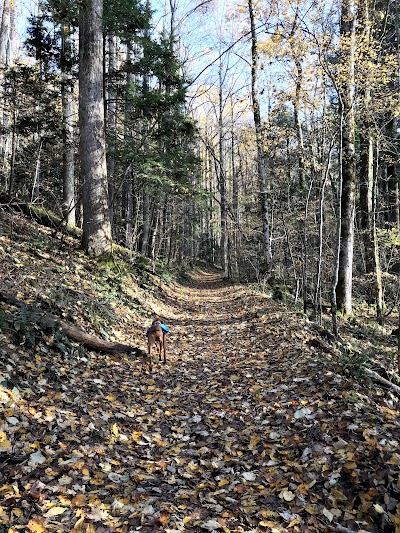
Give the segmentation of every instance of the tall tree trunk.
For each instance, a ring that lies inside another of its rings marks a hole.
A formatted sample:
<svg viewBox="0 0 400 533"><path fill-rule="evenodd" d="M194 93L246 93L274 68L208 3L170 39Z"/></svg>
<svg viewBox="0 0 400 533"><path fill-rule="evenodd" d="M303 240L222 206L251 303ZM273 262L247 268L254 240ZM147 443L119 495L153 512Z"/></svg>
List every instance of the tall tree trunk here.
<svg viewBox="0 0 400 533"><path fill-rule="evenodd" d="M69 66L72 53L70 35L70 29L65 23L62 27L62 46L61 50L62 80L61 89L62 97L64 141L63 152L63 161L64 165L63 172L63 215L67 223L71 225L76 225L76 205L75 182L75 162L74 139L74 108L73 85L73 78Z"/></svg>
<svg viewBox="0 0 400 533"><path fill-rule="evenodd" d="M304 145L302 125L300 116L301 102L301 90L303 75L302 65L300 59L295 55L294 59L297 72L294 105L294 119L296 128L297 142L298 173L299 177L299 185L302 190L305 184L305 168Z"/></svg>
<svg viewBox="0 0 400 533"><path fill-rule="evenodd" d="M342 0L341 25L340 31L341 35L341 55L342 59L341 66L340 93L341 111L341 177L342 181L340 246L338 280L336 288L337 304L337 309L347 314L352 312L352 279L354 235L355 194L356 186L355 149L354 87L355 83L354 69L355 65L355 12L354 0Z"/></svg>
<svg viewBox="0 0 400 533"><path fill-rule="evenodd" d="M39 198L40 192L40 173L41 155L43 142L41 136L38 137L38 142L39 142L37 155L36 160L35 171L33 180L33 184L31 194L31 202L33 202Z"/></svg>
<svg viewBox="0 0 400 533"><path fill-rule="evenodd" d="M1 20L0 31L0 62L2 66L7 65L7 50L9 46L10 32L10 16L11 4L10 0L3 0L3 4Z"/></svg>
<svg viewBox="0 0 400 533"><path fill-rule="evenodd" d="M297 5L289 40L291 48L292 54L296 69L295 92L293 103L294 111L294 121L296 130L297 142L298 175L298 179L300 188L303 189L305 184L305 164L304 147L303 132L300 114L301 112L301 93L303 81L303 70L301 58L298 49L298 44L295 39L296 33L298 29L299 13L299 5Z"/></svg>
<svg viewBox="0 0 400 533"><path fill-rule="evenodd" d="M233 219L232 244L231 249L233 252L233 257L231 260L232 274L236 280L239 276L239 267L238 263L239 249L239 233L238 229L240 225L239 210L239 171L236 165L235 143L234 120L233 111L234 113L233 99L231 95L231 162L232 184L232 205Z"/></svg>
<svg viewBox="0 0 400 533"><path fill-rule="evenodd" d="M374 244L371 240L371 231L374 214L373 209L374 174L373 167L373 137L369 126L366 124L361 125L359 140L360 144L360 227L362 235L364 247L366 274L374 273Z"/></svg>
<svg viewBox="0 0 400 533"><path fill-rule="evenodd" d="M0 25L0 86L3 86L4 78L4 70L12 64L12 51L11 49L15 31L15 0L4 0ZM4 176L3 181L4 188L8 188L8 178L10 170L9 165L9 156L7 146L12 145L8 140L9 117L7 110L7 104L5 98L0 101L0 158Z"/></svg>
<svg viewBox="0 0 400 533"><path fill-rule="evenodd" d="M219 123L219 161L218 178L220 197L221 236L221 263L223 271L226 276L228 275L228 219L227 200L226 177L224 143L224 135L223 112L224 105L223 98L223 87L222 64L222 59L219 68L219 113L218 117Z"/></svg>
<svg viewBox="0 0 400 533"><path fill-rule="evenodd" d="M363 80L363 85L360 89L362 115L359 126L360 162L360 224L364 246L366 273L373 275L374 296L378 321L382 323L383 315L383 293L378 241L377 237L375 212L376 200L376 191L374 173L374 146L373 123L371 116L372 110L371 80L373 73L369 68L370 60L367 55L368 64L364 67L368 70ZM361 29L359 37L367 54L371 48L371 31L370 0L360 0L358 9L359 25Z"/></svg>
<svg viewBox="0 0 400 533"><path fill-rule="evenodd" d="M384 307L383 294L382 277L379 246L376 225L376 218L375 214L376 210L376 197L377 193L376 180L375 178L373 189L373 204L371 225L370 232L371 230L371 235L370 239L373 244L373 255L374 277L374 290L377 320L381 324L383 324L384 317L383 313Z"/></svg>
<svg viewBox="0 0 400 533"><path fill-rule="evenodd" d="M13 48L13 44L15 36L15 0L10 0L9 5L10 5L9 10L9 15L10 19L9 26L9 36L6 53L6 61L8 65L12 65L14 52Z"/></svg>
<svg viewBox="0 0 400 533"><path fill-rule="evenodd" d="M14 174L16 154L17 137L16 126L16 118L17 114L16 107L14 104L13 109L12 134L11 135L11 147L10 168L10 172L8 186L8 192L10 196L12 196L14 187Z"/></svg>
<svg viewBox="0 0 400 533"><path fill-rule="evenodd" d="M102 24L103 10L103 0L88 0L81 9L79 27L79 108L80 142L79 146L83 187L83 228L82 247L89 255L98 256L111 253L112 247L111 225L109 215L109 205L107 175L104 117L103 52L103 28Z"/></svg>
<svg viewBox="0 0 400 533"><path fill-rule="evenodd" d="M316 317L318 322L321 323L322 313L321 283L322 275L322 264L323 254L324 232L323 234L324 226L325 195L326 184L329 176L331 164L333 145L334 147L334 139L332 139L326 158L325 167L320 190L319 203L319 212L318 219L319 217L318 234L318 254L316 280L314 298L314 304L316 312Z"/></svg>
<svg viewBox="0 0 400 533"><path fill-rule="evenodd" d="M400 231L400 188L398 167L398 163L393 153L389 153L388 153L387 174L387 181L388 195L387 199L388 207L387 212L388 210L387 220L388 218L389 227L393 227ZM398 133L397 132L397 121L392 117L387 126L388 139L395 144ZM388 151L392 152L392 150Z"/></svg>
<svg viewBox="0 0 400 533"><path fill-rule="evenodd" d="M110 218L112 226L114 221L115 211L114 201L115 191L114 177L115 171L115 152L117 128L117 110L116 101L117 99L112 85L113 83L113 76L117 69L117 50L116 37L113 35L109 35L107 40L108 56L108 73L110 81L107 90L107 129L106 127L108 144L107 163L107 171L109 188L110 206Z"/></svg>
<svg viewBox="0 0 400 533"><path fill-rule="evenodd" d="M361 110L359 124L360 164L360 225L364 246L366 274L374 273L374 244L371 240L372 233L373 205L374 174L373 161L373 126L371 118L371 77L372 73L366 64L365 68L367 72L363 80L363 85L360 89ZM360 0L359 5L359 23L360 29L357 35L368 55L371 44L370 0Z"/></svg>
<svg viewBox="0 0 400 533"><path fill-rule="evenodd" d="M252 42L251 51L252 58L251 69L251 82L252 104L256 135L258 173L260 188L259 196L260 200L261 214L263 231L262 250L263 254L261 268L262 272L269 270L272 259L271 238L270 232L269 213L267 184L265 166L265 154L263 145L262 128L262 124L258 96L257 81L258 83L258 62L257 39L253 4L253 0L248 0L248 5L251 30L251 38Z"/></svg>
<svg viewBox="0 0 400 533"><path fill-rule="evenodd" d="M140 249L140 253L146 256L149 254L149 242L151 222L150 195L144 189L143 196L143 210L142 227L141 244Z"/></svg>
<svg viewBox="0 0 400 533"><path fill-rule="evenodd" d="M123 198L122 203L122 215L125 227L125 246L130 249L134 249L135 244L133 240L135 234L133 226L134 208L134 185L133 178L134 178L132 169L129 169L129 172L125 172L125 176L123 184L122 194ZM124 140L127 146L132 142L132 127L131 123L132 119L132 104L128 97L125 102L124 117ZM126 63L128 67L126 78L126 91L129 96L135 80L134 76L130 71L130 67L134 57L133 46L131 42L128 42L126 46Z"/></svg>

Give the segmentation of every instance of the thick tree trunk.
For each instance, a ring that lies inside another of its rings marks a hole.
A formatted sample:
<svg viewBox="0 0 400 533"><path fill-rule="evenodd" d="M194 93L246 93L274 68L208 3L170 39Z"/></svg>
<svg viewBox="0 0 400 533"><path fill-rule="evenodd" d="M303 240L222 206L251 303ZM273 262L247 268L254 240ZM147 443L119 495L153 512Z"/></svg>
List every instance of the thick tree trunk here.
<svg viewBox="0 0 400 533"><path fill-rule="evenodd" d="M355 144L354 92L355 77L354 73L355 57L355 27L354 0L342 0L341 27L341 49L342 57L340 86L341 114L341 177L342 181L340 246L338 280L336 288L337 304L338 310L347 314L352 312L352 279L354 235L355 195L356 185Z"/></svg>
<svg viewBox="0 0 400 533"><path fill-rule="evenodd" d="M114 178L115 170L115 152L117 136L117 107L116 103L117 99L115 92L112 85L113 81L112 79L117 69L117 46L116 37L113 35L109 35L107 40L108 52L108 76L111 81L108 85L107 93L107 127L106 127L108 147L107 160L107 172L109 188L110 208L110 218L112 226L114 226L115 208L114 204L115 188Z"/></svg>
<svg viewBox="0 0 400 533"><path fill-rule="evenodd" d="M81 10L79 28L80 37L79 42L79 91L80 158L83 184L83 231L82 244L83 248L89 255L98 256L111 253L112 249L111 222L110 224L105 141L104 113L103 62L103 32L102 24L103 4L102 0L88 0Z"/></svg>

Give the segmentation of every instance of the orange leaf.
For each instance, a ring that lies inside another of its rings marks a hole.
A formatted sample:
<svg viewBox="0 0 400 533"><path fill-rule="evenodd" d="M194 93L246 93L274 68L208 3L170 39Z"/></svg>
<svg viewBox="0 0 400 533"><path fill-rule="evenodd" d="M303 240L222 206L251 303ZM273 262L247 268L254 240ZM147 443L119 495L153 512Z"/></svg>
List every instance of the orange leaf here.
<svg viewBox="0 0 400 533"><path fill-rule="evenodd" d="M46 529L42 520L39 516L35 515L34 515L30 520L26 527L30 531L34 533L43 533L47 530Z"/></svg>
<svg viewBox="0 0 400 533"><path fill-rule="evenodd" d="M84 494L77 494L72 500L72 502L71 502L74 507L81 507L86 505L87 503L86 495Z"/></svg>
<svg viewBox="0 0 400 533"><path fill-rule="evenodd" d="M165 527L169 522L170 520L170 515L168 511L164 510L163 512L162 510L160 517L159 516L159 521L161 524L161 525Z"/></svg>

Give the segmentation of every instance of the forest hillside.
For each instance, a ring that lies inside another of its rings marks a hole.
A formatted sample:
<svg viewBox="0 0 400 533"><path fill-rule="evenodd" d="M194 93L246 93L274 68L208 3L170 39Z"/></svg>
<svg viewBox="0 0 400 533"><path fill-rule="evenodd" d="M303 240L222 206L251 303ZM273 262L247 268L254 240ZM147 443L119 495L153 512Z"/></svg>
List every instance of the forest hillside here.
<svg viewBox="0 0 400 533"><path fill-rule="evenodd" d="M54 232L18 214L0 210L0 520L0 533L21 531L91 533L153 531L292 532L400 532L400 454L399 389L374 382L362 368L379 369L380 364L389 368L396 351L396 340L386 328L354 317L352 323L341 324L341 342L273 297L252 287L226 284L218 271L195 270L185 279L180 281L154 269L138 255L117 251L112 261L100 263L80 252L78 239ZM156 313L169 325L167 364L155 363L150 373L146 356L146 329ZM58 324L42 322L43 316L55 317L97 339L137 349L113 353L91 350L68 338Z"/></svg>

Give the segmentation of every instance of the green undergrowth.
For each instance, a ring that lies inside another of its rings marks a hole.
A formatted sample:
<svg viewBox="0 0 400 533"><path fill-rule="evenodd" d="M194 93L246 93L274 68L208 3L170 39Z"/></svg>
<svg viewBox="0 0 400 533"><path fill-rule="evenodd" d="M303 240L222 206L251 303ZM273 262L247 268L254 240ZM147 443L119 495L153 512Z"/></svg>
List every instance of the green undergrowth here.
<svg viewBox="0 0 400 533"><path fill-rule="evenodd" d="M18 309L0 301L0 331L3 336L3 342L23 344L31 349L39 343L48 343L49 337L52 345L66 351L70 348L65 339L57 338L56 332L44 331L41 322L33 315L37 311L53 315L85 331L108 340L119 340L134 345L138 343L145 323L150 319L158 300L163 298L163 287L174 282L179 273L120 246L114 246L113 254L106 258L94 259L87 256L80 248L80 241L75 235L55 234L53 230L25 215L4 207L0 211L0 253L2 260L0 265L1 291L28 305L28 310ZM125 330L127 339L123 338Z"/></svg>

